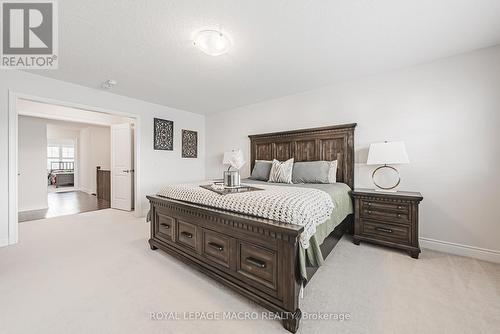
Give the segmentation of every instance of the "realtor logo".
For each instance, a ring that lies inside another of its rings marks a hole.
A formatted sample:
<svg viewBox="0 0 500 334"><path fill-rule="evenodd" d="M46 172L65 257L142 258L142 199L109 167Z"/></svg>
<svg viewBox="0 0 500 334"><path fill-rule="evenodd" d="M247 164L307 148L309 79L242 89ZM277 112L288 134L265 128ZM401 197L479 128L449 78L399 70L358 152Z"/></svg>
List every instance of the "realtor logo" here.
<svg viewBox="0 0 500 334"><path fill-rule="evenodd" d="M2 31L1 35L2 37L1 68L28 69L56 69L58 64L57 57L57 8L55 0L32 0L28 2L8 0L2 0L1 5Z"/></svg>

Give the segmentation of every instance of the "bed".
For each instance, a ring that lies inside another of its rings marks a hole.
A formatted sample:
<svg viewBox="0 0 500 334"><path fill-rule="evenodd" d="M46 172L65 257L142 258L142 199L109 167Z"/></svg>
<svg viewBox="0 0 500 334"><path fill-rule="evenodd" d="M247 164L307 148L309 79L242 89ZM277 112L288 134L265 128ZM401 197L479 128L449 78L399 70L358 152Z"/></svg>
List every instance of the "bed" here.
<svg viewBox="0 0 500 334"><path fill-rule="evenodd" d="M74 162L51 162L51 168L48 174L48 179L49 185L55 185L56 189L62 186L74 186Z"/></svg>
<svg viewBox="0 0 500 334"><path fill-rule="evenodd" d="M301 290L310 280L344 233L352 231L352 203L348 194L354 183L354 131L356 124L346 124L326 127L255 135L250 135L251 163L252 169L256 160L286 160L293 157L297 161L338 160L337 184L291 185L295 187L317 188L327 192L337 204L328 221L318 226L314 235L309 240L309 247L305 250L299 240L305 226L284 223L276 220L268 219L160 196L148 196L150 203L151 237L148 241L152 250L159 248L275 313L282 319L284 328L295 334L300 323L301 311L299 306ZM245 181L259 187L259 181Z"/></svg>
<svg viewBox="0 0 500 334"><path fill-rule="evenodd" d="M353 214L353 205L350 193L351 189L346 183L322 184L274 184L274 186L285 187L298 187L319 189L327 193L331 198L334 204L335 208L327 221L317 227L316 231L309 241L309 246L306 250L299 243L299 253L298 266L303 285L306 286L309 280L323 263L325 257L326 257L348 227L348 217ZM248 179L243 179L243 183L257 187L267 184L267 182ZM335 230L338 236L328 238ZM320 246L331 248L327 251L322 251ZM326 239L329 243L325 244Z"/></svg>

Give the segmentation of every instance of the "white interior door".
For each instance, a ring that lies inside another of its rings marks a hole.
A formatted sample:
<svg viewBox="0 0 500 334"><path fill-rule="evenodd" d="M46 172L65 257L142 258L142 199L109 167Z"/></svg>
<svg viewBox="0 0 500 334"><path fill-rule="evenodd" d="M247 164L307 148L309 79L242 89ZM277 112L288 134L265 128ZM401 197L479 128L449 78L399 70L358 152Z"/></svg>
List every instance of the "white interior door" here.
<svg viewBox="0 0 500 334"><path fill-rule="evenodd" d="M114 125L111 126L111 207L117 209L131 211L133 207L133 138L131 124L127 123Z"/></svg>

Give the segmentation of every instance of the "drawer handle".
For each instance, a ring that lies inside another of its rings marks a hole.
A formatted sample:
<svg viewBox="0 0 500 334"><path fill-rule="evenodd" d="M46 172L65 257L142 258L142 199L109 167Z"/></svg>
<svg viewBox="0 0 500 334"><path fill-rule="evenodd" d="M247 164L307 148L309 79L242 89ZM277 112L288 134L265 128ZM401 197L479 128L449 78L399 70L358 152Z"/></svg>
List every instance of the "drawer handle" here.
<svg viewBox="0 0 500 334"><path fill-rule="evenodd" d="M393 233L393 230L388 228L376 227L375 230L388 233Z"/></svg>
<svg viewBox="0 0 500 334"><path fill-rule="evenodd" d="M167 229L171 228L169 227L171 226L165 223L161 223L159 224Z"/></svg>
<svg viewBox="0 0 500 334"><path fill-rule="evenodd" d="M191 239L193 236L194 235L188 232L183 231L183 232L180 233L187 238Z"/></svg>
<svg viewBox="0 0 500 334"><path fill-rule="evenodd" d="M401 218L401 214L397 214L397 217L400 218Z"/></svg>
<svg viewBox="0 0 500 334"><path fill-rule="evenodd" d="M371 214L373 212L370 210L368 210L368 214Z"/></svg>
<svg viewBox="0 0 500 334"><path fill-rule="evenodd" d="M398 206L398 209L402 209L402 206Z"/></svg>
<svg viewBox="0 0 500 334"><path fill-rule="evenodd" d="M208 245L211 247L216 249L220 252L221 252L225 249L224 248L223 246L213 242L208 242Z"/></svg>
<svg viewBox="0 0 500 334"><path fill-rule="evenodd" d="M247 257L245 261L250 264L259 268L265 268L266 266L266 262L260 260L253 257Z"/></svg>
<svg viewBox="0 0 500 334"><path fill-rule="evenodd" d="M369 207L370 206L373 204L370 202L367 203Z"/></svg>

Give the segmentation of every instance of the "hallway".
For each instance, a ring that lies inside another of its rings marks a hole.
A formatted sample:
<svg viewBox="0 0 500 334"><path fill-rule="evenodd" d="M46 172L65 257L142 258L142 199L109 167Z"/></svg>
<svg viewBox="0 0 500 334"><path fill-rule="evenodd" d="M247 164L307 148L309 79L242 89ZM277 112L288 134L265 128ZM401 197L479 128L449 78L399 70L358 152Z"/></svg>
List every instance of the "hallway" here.
<svg viewBox="0 0 500 334"><path fill-rule="evenodd" d="M103 209L110 208L110 202L102 199L98 199L96 196L80 191L69 191L65 192L48 192L48 204L49 208L47 209L19 212L17 221L22 222L42 219L80 213L84 212L95 211Z"/></svg>

